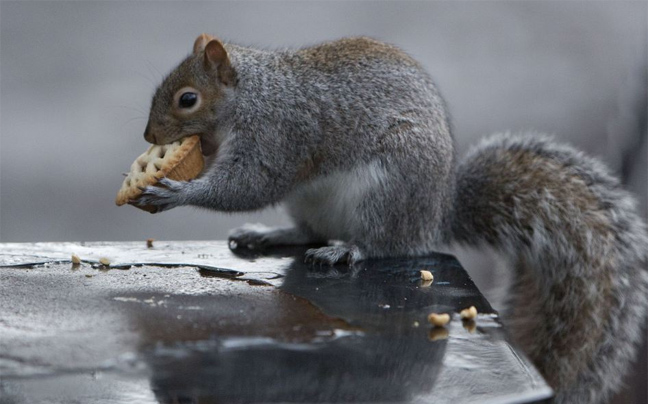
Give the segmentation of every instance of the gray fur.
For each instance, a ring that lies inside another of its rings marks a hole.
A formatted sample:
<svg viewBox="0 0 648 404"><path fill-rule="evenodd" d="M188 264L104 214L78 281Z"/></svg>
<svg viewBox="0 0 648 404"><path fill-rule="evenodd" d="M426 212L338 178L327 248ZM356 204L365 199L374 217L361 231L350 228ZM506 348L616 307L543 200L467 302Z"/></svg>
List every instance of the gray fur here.
<svg viewBox="0 0 648 404"><path fill-rule="evenodd" d="M232 232L230 241L253 248L279 244L304 244L335 239L343 242L307 251L307 260L328 264L349 263L371 257L424 255L445 243L487 244L505 252L515 270L509 309L503 314L515 341L520 344L556 390L559 402L598 402L615 390L634 352L646 313L646 294L648 290L646 230L633 201L601 163L541 135L499 135L485 140L469 154L456 170L453 143L444 103L424 69L399 49L367 38L345 39L295 51L268 52L225 44L237 81L234 85L218 82L218 76L203 69L202 54L191 55L167 78L154 97L148 126L161 128L156 140L166 142L197 132L219 144L219 151L203 176L191 182L161 181L165 187L147 187L139 203L167 209L187 204L222 211L246 211L284 202L296 225L288 230L245 226ZM210 102L185 122L169 114L169 97L186 84L199 89Z"/></svg>
<svg viewBox="0 0 648 404"><path fill-rule="evenodd" d="M458 168L457 195L453 234L458 242L470 245L488 244L504 251L515 271L515 279L509 293L510 301L503 316L515 341L524 349L558 393L556 401L562 403L581 403L602 402L618 389L627 367L634 357L636 345L642 339L642 325L645 321L648 289L647 255L648 243L644 222L636 215L635 201L599 161L587 157L570 147L557 144L547 136L531 134L527 135L497 135L485 140L471 151Z"/></svg>

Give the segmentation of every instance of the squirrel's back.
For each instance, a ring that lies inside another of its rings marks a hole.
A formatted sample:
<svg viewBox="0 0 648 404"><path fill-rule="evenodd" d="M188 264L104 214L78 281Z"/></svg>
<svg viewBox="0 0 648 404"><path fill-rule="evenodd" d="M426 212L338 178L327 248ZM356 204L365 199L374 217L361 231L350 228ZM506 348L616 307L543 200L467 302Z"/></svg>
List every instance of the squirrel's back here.
<svg viewBox="0 0 648 404"><path fill-rule="evenodd" d="M355 103L368 110L363 113L377 112L382 114L372 114L374 123L383 119L383 115L391 116L413 111L426 116L440 110L445 114L443 103L430 76L419 63L398 47L366 37L356 37L327 42L295 51L288 59L295 76L302 86L308 90L310 96L319 92L321 96L332 95L331 106L336 107L336 113L353 115L357 119L362 116L363 111L353 108Z"/></svg>
<svg viewBox="0 0 648 404"><path fill-rule="evenodd" d="M420 64L400 48L368 37L348 37L303 48L293 52L302 58L303 63L308 64L308 68L312 68L333 73L339 73L344 66L356 70L371 68L373 64L379 67L389 66L393 67L400 66L404 68L409 67L418 70L423 70Z"/></svg>
<svg viewBox="0 0 648 404"><path fill-rule="evenodd" d="M389 135L396 127L409 125L430 127L418 136L412 135L405 139L403 146L422 149L444 145L444 153L452 154L451 135L445 106L430 76L421 65L398 47L366 37L340 39L295 50L269 52L225 44L240 79L237 90L237 103L245 105L239 109L252 112L243 118L249 121L251 116L261 116L265 120L282 120L277 125L290 134L295 134L295 143L304 138L318 143L317 153L325 171L350 168L350 163L361 161L367 163L390 142ZM256 106L263 106L263 110L255 110Z"/></svg>

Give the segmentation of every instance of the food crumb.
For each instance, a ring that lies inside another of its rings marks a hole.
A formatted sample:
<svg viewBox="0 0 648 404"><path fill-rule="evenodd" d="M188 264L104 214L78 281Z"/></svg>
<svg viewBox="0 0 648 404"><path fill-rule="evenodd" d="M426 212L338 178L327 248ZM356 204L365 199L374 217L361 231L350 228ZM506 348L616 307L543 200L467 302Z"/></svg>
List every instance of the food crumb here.
<svg viewBox="0 0 648 404"><path fill-rule="evenodd" d="M413 327L419 327L419 323L418 321L414 321L413 323Z"/></svg>
<svg viewBox="0 0 648 404"><path fill-rule="evenodd" d="M434 313L430 313L428 316L428 321L432 324L437 327L442 327L446 325L450 320L450 315L446 313L440 314Z"/></svg>
<svg viewBox="0 0 648 404"><path fill-rule="evenodd" d="M475 319L477 315L477 311L475 307L473 306L462 310L461 309L460 316L462 320L471 320Z"/></svg>
<svg viewBox="0 0 648 404"><path fill-rule="evenodd" d="M75 254L72 254L71 256L71 260L72 264L76 266L81 264L81 260L79 256Z"/></svg>
<svg viewBox="0 0 648 404"><path fill-rule="evenodd" d="M148 238L146 241L146 244L147 248L153 248L153 242L156 240L152 238Z"/></svg>
<svg viewBox="0 0 648 404"><path fill-rule="evenodd" d="M86 279L87 278L90 278L94 276L91 274L85 274Z"/></svg>
<svg viewBox="0 0 648 404"><path fill-rule="evenodd" d="M421 278L424 281L433 281L434 278L432 273L430 271L424 270L420 270Z"/></svg>
<svg viewBox="0 0 648 404"><path fill-rule="evenodd" d="M108 258L104 257L103 257L99 259L99 261L100 263L105 266L109 266L111 262Z"/></svg>

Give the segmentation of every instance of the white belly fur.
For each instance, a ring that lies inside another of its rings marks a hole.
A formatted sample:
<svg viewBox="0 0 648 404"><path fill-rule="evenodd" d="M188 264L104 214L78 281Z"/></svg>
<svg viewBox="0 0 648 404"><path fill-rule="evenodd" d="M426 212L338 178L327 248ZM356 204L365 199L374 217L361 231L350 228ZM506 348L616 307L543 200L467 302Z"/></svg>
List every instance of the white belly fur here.
<svg viewBox="0 0 648 404"><path fill-rule="evenodd" d="M313 231L329 239L348 241L355 234L359 219L356 209L368 192L377 187L383 187L387 174L383 166L379 162L376 161L359 166L348 172L337 172L299 186L287 197L286 202L288 210L293 217L306 223Z"/></svg>

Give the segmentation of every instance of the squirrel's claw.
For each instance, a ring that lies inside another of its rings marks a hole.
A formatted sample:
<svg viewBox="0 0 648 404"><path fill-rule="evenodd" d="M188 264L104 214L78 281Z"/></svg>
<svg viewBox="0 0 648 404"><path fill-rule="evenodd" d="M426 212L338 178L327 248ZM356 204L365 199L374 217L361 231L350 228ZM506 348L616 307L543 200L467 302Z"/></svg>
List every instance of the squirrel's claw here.
<svg viewBox="0 0 648 404"><path fill-rule="evenodd" d="M173 188L175 184L179 182L180 181L176 181L163 177L158 180L158 184L159 184L167 188Z"/></svg>

